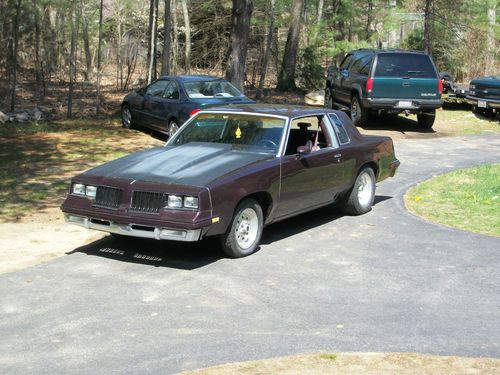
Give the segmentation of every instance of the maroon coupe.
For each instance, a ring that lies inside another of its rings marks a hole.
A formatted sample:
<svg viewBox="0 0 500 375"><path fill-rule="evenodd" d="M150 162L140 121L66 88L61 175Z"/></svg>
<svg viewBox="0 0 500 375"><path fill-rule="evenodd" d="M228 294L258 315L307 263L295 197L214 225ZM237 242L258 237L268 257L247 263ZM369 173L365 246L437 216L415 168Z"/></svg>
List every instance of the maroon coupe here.
<svg viewBox="0 0 500 375"><path fill-rule="evenodd" d="M62 207L66 220L74 224L119 235L149 238L161 240L196 241L208 236L220 236L224 252L231 257L243 257L256 251L265 225L335 202L348 214L362 214L370 211L374 200L376 182L393 177L400 162L396 159L392 140L388 137L361 135L343 112L333 110L274 105L242 105L205 110L189 119L164 146L141 151L107 163L76 176L72 181L69 194Z"/></svg>

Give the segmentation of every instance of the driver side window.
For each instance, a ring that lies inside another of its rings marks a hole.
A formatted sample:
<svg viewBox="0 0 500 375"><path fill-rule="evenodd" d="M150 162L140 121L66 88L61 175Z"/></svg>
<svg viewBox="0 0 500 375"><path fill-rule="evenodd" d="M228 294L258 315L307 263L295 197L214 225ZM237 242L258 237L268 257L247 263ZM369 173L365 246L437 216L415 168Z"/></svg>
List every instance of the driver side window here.
<svg viewBox="0 0 500 375"><path fill-rule="evenodd" d="M327 147L332 147L332 139L328 128L325 123L323 114L316 116L303 117L292 120L285 155L292 155L297 154L297 148L300 146L304 146L309 141L311 141L313 148L312 152L315 152Z"/></svg>
<svg viewBox="0 0 500 375"><path fill-rule="evenodd" d="M147 95L158 97L162 97L169 82L170 81L161 80L151 84L147 89L146 92Z"/></svg>

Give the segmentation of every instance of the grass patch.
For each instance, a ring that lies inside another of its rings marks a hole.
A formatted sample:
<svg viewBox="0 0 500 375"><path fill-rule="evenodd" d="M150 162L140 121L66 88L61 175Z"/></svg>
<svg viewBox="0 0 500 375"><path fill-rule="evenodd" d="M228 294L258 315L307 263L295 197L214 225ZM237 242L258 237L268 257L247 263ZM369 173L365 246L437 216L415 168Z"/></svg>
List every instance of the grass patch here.
<svg viewBox="0 0 500 375"><path fill-rule="evenodd" d="M500 123L498 118L486 118L473 113L469 108L448 106L449 109L441 109L437 111L436 123L434 127L442 129L445 133L449 133L455 135L463 135L482 134L486 132L496 132L500 131Z"/></svg>
<svg viewBox="0 0 500 375"><path fill-rule="evenodd" d="M336 354L328 353L324 353L320 355L320 358L323 359L327 360L334 361L337 359L337 355Z"/></svg>
<svg viewBox="0 0 500 375"><path fill-rule="evenodd" d="M119 120L107 119L94 119L90 118L26 124L6 124L0 128L0 221L16 221L27 215L49 208L58 206L66 196L70 180L75 175L94 166L138 150L163 143L143 133L133 130L122 129Z"/></svg>
<svg viewBox="0 0 500 375"><path fill-rule="evenodd" d="M405 197L406 206L410 211L429 220L453 227L489 235L500 236L500 164L491 164L452 172L424 182L412 188Z"/></svg>

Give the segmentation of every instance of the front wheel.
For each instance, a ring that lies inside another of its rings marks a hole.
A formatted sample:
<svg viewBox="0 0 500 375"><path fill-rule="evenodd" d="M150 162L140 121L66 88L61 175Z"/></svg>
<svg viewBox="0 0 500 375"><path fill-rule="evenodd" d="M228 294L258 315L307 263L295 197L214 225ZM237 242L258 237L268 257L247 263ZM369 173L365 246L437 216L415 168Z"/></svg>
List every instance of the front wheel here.
<svg viewBox="0 0 500 375"><path fill-rule="evenodd" d="M325 91L325 107L328 109L337 109L337 108L333 101L333 94L330 88L326 88Z"/></svg>
<svg viewBox="0 0 500 375"><path fill-rule="evenodd" d="M368 167L364 167L359 173L350 192L346 195L341 203L342 210L346 213L354 215L359 215L371 211L375 195L375 174L372 168Z"/></svg>
<svg viewBox="0 0 500 375"><path fill-rule="evenodd" d="M123 105L122 108L121 112L122 124L123 127L128 129L133 127L131 111L129 106L127 105Z"/></svg>
<svg viewBox="0 0 500 375"><path fill-rule="evenodd" d="M261 206L253 199L244 199L237 207L229 229L222 238L222 246L226 255L232 258L237 258L247 256L253 253L257 250L263 230L263 215Z"/></svg>
<svg viewBox="0 0 500 375"><path fill-rule="evenodd" d="M417 121L419 126L425 129L430 129L432 128L435 121L436 113L435 109L430 111L425 112L418 114L417 115Z"/></svg>
<svg viewBox="0 0 500 375"><path fill-rule="evenodd" d="M170 139L179 129L179 126L176 120L172 120L169 122L168 129L168 135Z"/></svg>

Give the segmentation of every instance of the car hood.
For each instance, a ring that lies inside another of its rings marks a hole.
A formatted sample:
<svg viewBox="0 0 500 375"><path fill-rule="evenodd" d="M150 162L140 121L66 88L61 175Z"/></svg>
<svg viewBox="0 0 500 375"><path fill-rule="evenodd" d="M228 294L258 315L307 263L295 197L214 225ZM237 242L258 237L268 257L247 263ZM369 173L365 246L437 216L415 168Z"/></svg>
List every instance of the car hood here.
<svg viewBox="0 0 500 375"><path fill-rule="evenodd" d="M83 176L99 176L170 184L187 185L201 187L218 178L243 167L265 159L273 159L274 155L254 153L234 150L232 146L227 144L205 143L194 142L188 144L177 146L158 147L138 152L107 163L85 172Z"/></svg>
<svg viewBox="0 0 500 375"><path fill-rule="evenodd" d="M500 88L500 76L490 76L488 77L478 78L471 81L470 84L486 86L489 87Z"/></svg>

